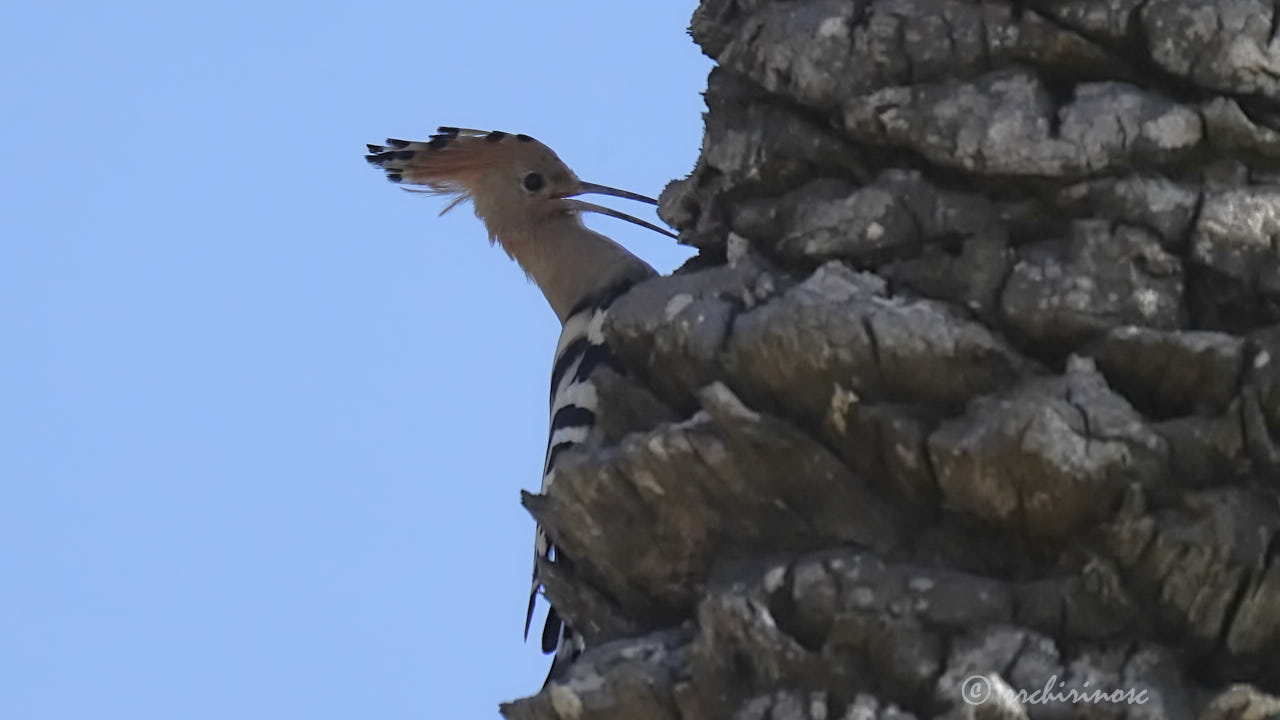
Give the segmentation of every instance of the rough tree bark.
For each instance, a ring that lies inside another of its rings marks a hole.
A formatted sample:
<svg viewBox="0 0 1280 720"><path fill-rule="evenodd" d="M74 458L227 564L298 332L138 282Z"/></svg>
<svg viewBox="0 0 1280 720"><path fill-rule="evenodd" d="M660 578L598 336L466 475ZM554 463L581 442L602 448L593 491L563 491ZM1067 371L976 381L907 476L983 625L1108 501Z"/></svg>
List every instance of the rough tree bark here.
<svg viewBox="0 0 1280 720"><path fill-rule="evenodd" d="M719 66L709 76L704 150L692 174L664 191L660 212L701 255L677 275L652 280L616 302L606 332L631 372L601 392L635 412L611 432L612 445L567 463L551 493L525 502L575 563L548 569L548 594L592 647L565 678L501 709L510 720L777 718L1280 718L1280 358L1280 8L1261 0L703 0L690 33ZM1056 689L1144 691L1145 703L1016 702L997 692L982 706L964 702L970 676L1030 692L1057 678Z"/></svg>

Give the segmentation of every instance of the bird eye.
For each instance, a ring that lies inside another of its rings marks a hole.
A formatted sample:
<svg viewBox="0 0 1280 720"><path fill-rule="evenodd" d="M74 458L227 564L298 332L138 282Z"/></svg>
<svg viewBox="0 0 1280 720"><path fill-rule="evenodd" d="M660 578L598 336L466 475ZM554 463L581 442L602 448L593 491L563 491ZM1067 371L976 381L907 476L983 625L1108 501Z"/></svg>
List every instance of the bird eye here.
<svg viewBox="0 0 1280 720"><path fill-rule="evenodd" d="M529 192L536 192L544 187L545 181L541 174L534 172L529 172L523 177L522 184L525 190Z"/></svg>

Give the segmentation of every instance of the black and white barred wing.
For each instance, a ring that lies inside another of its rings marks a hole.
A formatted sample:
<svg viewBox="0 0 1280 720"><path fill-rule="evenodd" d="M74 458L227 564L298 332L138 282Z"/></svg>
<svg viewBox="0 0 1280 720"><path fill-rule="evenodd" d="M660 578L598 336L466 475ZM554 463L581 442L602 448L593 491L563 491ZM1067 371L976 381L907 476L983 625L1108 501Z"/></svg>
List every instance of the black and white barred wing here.
<svg viewBox="0 0 1280 720"><path fill-rule="evenodd" d="M601 431L597 424L597 414L600 410L596 385L592 381L593 374L601 367L618 367L605 342L603 327L608 305L597 302L576 310L566 319L556 350L551 379L550 412L550 428L541 490L545 493L554 482L557 460L570 448L590 448L600 445ZM553 607L549 610L541 641L544 652L557 651L556 662L581 650L581 643L563 623ZM557 557L555 547L543 528L538 526L535 542L535 564L525 630L527 636L540 584L537 562L552 560L563 562L565 558Z"/></svg>

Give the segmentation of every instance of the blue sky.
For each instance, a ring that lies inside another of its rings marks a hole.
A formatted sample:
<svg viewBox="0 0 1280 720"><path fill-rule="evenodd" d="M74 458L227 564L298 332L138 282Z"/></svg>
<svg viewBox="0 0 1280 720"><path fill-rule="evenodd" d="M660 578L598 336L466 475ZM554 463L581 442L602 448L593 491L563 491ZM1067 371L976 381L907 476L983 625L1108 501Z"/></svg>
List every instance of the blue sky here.
<svg viewBox="0 0 1280 720"><path fill-rule="evenodd" d="M536 488L545 445L548 372L559 326L539 293L485 236L468 209L437 219L440 201L400 192L362 161L363 144L388 137L422 138L440 123L529 133L551 146L582 178L653 195L692 168L699 148L707 61L685 33L694 0L641 3L317 3L10 3L0 21L0 451L0 715L17 719L496 717L496 703L537 690L548 660L521 638L534 526L518 502L520 487ZM603 217L588 220L667 272L691 253L663 237Z"/></svg>

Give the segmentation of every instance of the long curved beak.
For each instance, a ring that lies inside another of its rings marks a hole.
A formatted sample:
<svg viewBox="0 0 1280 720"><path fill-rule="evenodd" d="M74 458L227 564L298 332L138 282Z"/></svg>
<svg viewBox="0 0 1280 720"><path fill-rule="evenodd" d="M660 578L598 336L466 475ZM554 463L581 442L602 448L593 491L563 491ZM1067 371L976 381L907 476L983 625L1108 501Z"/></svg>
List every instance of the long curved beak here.
<svg viewBox="0 0 1280 720"><path fill-rule="evenodd" d="M580 211L593 212L624 220L645 228L678 240L678 235L653 224L605 206L599 205L578 199L567 198L563 201L571 207Z"/></svg>
<svg viewBox="0 0 1280 720"><path fill-rule="evenodd" d="M573 196L584 194L603 194L647 203L653 205L659 204L655 199L628 191L588 182L580 182L578 191L569 195L564 195L564 202L571 207L580 211L597 213L624 220L645 228L678 240L677 235L656 225L611 208L582 200L573 198Z"/></svg>
<svg viewBox="0 0 1280 720"><path fill-rule="evenodd" d="M588 182L579 182L580 190L574 195L587 194L604 194L647 203L653 205L658 205L657 200L628 191Z"/></svg>

